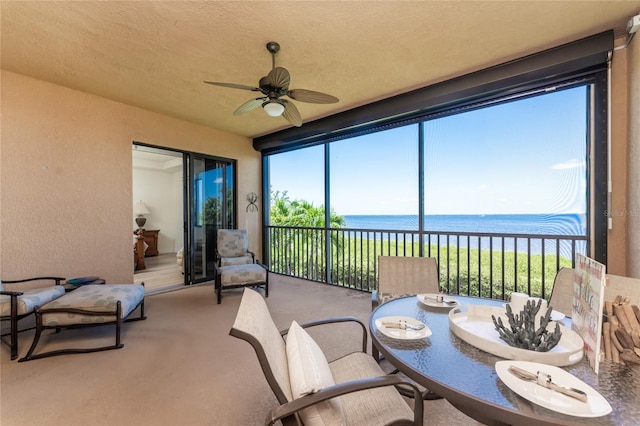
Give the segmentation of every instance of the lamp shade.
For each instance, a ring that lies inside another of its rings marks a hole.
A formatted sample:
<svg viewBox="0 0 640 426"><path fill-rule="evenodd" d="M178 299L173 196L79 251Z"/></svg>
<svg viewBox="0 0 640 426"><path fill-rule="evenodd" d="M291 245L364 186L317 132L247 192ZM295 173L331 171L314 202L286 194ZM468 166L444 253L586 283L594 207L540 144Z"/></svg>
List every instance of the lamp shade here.
<svg viewBox="0 0 640 426"><path fill-rule="evenodd" d="M134 214L139 215L143 215L148 214L150 213L146 205L143 201L138 201L140 202L137 202L134 208Z"/></svg>
<svg viewBox="0 0 640 426"><path fill-rule="evenodd" d="M263 108L268 115L271 116L276 117L282 115L285 109L284 105L278 102L274 102L270 101L272 102L267 102L263 104Z"/></svg>

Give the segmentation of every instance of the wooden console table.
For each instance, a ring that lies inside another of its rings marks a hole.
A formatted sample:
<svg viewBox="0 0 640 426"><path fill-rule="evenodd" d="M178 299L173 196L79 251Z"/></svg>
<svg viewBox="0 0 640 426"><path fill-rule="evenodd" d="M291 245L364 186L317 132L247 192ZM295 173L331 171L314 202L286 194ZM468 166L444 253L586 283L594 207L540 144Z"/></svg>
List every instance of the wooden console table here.
<svg viewBox="0 0 640 426"><path fill-rule="evenodd" d="M157 256L159 254L158 249L158 238L159 230L142 230L142 234L144 241L148 246L145 252L145 257L153 256ZM137 233L137 229L134 233L135 234Z"/></svg>

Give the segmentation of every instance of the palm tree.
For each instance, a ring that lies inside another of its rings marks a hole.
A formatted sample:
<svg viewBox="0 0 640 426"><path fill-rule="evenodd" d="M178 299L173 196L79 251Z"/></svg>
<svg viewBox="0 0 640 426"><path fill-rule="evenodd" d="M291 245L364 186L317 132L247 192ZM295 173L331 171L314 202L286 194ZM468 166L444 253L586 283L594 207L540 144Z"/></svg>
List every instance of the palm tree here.
<svg viewBox="0 0 640 426"><path fill-rule="evenodd" d="M287 274L296 273L296 265L305 271L308 278L316 277L323 272L324 261L326 253L325 249L326 233L321 231L325 228L325 209L323 205L316 207L311 203L305 200L291 200L286 191L276 191L271 193L270 220L270 225L288 227L292 229L280 228L272 232L271 249L280 254L275 261L278 265L271 264L272 268L280 268ZM330 215L330 228L340 228L347 223L342 216L338 215L331 208ZM332 244L337 248L340 244L340 239L332 237ZM304 260L302 266L300 260L304 253Z"/></svg>

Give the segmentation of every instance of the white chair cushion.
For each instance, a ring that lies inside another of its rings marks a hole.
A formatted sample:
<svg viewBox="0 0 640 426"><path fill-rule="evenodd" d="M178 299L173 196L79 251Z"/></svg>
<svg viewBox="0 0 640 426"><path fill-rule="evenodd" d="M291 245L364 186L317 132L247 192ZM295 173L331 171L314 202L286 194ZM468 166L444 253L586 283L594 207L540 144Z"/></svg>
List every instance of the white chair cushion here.
<svg viewBox="0 0 640 426"><path fill-rule="evenodd" d="M293 321L287 335L286 348L290 382L294 399L316 392L335 384L329 365L324 354L321 349L308 333L295 321ZM315 426L342 425L346 424L341 403L337 397L300 411L300 415L305 426Z"/></svg>

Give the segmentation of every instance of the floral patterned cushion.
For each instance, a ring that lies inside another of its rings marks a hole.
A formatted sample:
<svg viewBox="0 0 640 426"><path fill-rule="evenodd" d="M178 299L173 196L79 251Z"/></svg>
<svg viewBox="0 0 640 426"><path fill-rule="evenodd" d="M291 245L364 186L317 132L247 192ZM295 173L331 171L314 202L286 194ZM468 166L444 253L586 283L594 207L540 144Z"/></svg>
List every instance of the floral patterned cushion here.
<svg viewBox="0 0 640 426"><path fill-rule="evenodd" d="M113 312L113 315L88 315L63 311L59 312L43 312L43 325L48 326L68 325L90 323L101 323L115 321L116 304L120 300L122 308L121 317L126 318L144 298L144 286L137 284L107 284L105 285L85 285L47 304L44 309L56 308L61 310L68 309L78 309L91 312Z"/></svg>
<svg viewBox="0 0 640 426"><path fill-rule="evenodd" d="M30 290L21 290L25 294L18 296L17 305L17 314L22 315L30 313L34 311L36 307L45 305L53 300L58 298L65 294L65 288L59 285ZM6 295L0 295L0 316L6 316L10 315L10 296Z"/></svg>
<svg viewBox="0 0 640 426"><path fill-rule="evenodd" d="M220 268L219 273L221 274L220 281L222 286L237 285L241 285L255 283L262 283L266 282L267 274L267 270L259 264L247 264L245 265L233 265Z"/></svg>
<svg viewBox="0 0 640 426"><path fill-rule="evenodd" d="M237 257L224 257L220 259L220 266L224 267L225 266L236 265L249 264L253 263L253 258L249 255L245 256Z"/></svg>
<svg viewBox="0 0 640 426"><path fill-rule="evenodd" d="M221 229L217 231L217 250L221 257L238 257L247 255L248 245L248 238L246 230L230 229Z"/></svg>

